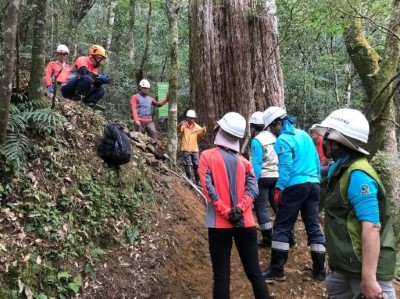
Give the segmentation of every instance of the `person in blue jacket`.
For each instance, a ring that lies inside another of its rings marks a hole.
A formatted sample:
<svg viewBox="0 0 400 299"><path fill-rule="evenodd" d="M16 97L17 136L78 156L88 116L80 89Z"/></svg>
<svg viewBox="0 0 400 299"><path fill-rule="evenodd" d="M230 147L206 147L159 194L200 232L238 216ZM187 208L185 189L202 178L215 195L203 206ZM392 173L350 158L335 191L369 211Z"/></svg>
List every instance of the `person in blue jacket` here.
<svg viewBox="0 0 400 299"><path fill-rule="evenodd" d="M286 280L284 266L288 259L289 247L289 237L300 212L307 233L311 256L313 262L312 273L313 278L320 280L325 280L325 238L321 231L318 214L319 210L320 176L320 162L315 146L310 136L305 131L295 128L293 124L294 119L287 115L286 111L279 107L272 106L265 110L263 116L264 124L277 138L274 148L278 156L279 177L276 184L274 195L274 200L278 208L274 223L270 265L263 273L264 278L268 280Z"/></svg>

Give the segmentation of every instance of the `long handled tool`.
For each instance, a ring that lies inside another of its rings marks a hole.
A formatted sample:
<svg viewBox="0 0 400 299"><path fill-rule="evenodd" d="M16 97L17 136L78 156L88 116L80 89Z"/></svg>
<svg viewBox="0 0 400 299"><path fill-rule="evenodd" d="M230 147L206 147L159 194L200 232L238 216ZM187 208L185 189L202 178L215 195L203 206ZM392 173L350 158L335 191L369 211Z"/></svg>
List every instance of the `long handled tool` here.
<svg viewBox="0 0 400 299"><path fill-rule="evenodd" d="M206 198L201 190L193 181L188 178L177 164L166 154L162 155L171 162L176 168L180 173L180 174L173 172L175 174L180 177L184 178L199 195L204 199L204 203L208 202L207 201L207 198Z"/></svg>

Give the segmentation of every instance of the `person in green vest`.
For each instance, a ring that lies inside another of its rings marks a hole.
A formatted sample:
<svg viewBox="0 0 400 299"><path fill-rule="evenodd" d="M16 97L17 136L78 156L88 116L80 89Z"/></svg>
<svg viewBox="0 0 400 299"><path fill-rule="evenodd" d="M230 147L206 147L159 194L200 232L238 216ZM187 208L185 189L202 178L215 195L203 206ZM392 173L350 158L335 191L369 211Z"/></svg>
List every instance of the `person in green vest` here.
<svg viewBox="0 0 400 299"><path fill-rule="evenodd" d="M328 297L332 299L361 298L396 298L395 291L391 282L394 275L396 261L395 240L389 209L388 200L385 195L385 189L378 175L365 157L370 154L361 147L368 142L369 124L366 118L360 111L352 109L341 109L333 111L321 124L314 124L310 130L323 137L323 148L326 156L333 159L335 163L329 168L328 174L327 193L325 201L325 228L326 232L328 261L330 271L325 280Z"/></svg>

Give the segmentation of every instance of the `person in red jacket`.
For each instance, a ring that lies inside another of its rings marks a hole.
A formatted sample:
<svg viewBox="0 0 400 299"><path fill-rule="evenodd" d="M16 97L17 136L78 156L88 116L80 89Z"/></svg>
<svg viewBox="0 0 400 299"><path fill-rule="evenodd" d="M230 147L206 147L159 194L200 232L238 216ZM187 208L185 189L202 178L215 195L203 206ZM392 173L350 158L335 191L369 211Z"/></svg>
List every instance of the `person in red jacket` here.
<svg viewBox="0 0 400 299"><path fill-rule="evenodd" d="M88 106L95 106L100 99L104 96L105 92L102 86L103 84L107 84L111 82L110 76L103 74L99 74L99 70L105 63L107 56L105 49L101 46L97 45L92 45L89 50L88 56L84 56L78 57L71 67L71 70L68 76L68 81L62 85L61 91L64 98L81 101Z"/></svg>
<svg viewBox="0 0 400 299"><path fill-rule="evenodd" d="M61 44L57 46L55 59L47 64L46 68L45 77L45 81L46 87L48 92L54 93L54 87L53 82L60 86L67 81L68 76L70 69L70 65L67 64L68 57L69 53L69 48L65 45Z"/></svg>
<svg viewBox="0 0 400 299"><path fill-rule="evenodd" d="M243 116L235 112L228 112L218 122L214 143L216 147L202 152L199 163L199 175L204 194L207 199L206 227L208 228L208 239L213 272L213 299L225 299L230 298L229 292L230 286L230 261L232 245L234 241L246 274L252 285L254 296L258 299L270 298L268 288L260 270L258 256L257 233L255 222L252 212L252 205L254 200L258 195L258 188L256 179L250 162L239 154L240 148L239 140L245 135L246 121Z"/></svg>
<svg viewBox="0 0 400 299"><path fill-rule="evenodd" d="M316 134L317 133L311 132L310 131L310 135L316 147L320 162L321 170L321 176L326 176L329 168L330 160L325 155L323 149L323 137Z"/></svg>
<svg viewBox="0 0 400 299"><path fill-rule="evenodd" d="M147 94L150 88L150 83L147 79L142 79L139 83L139 92L131 97L131 104L132 114L135 126L137 130L143 133L147 132L147 133L154 141L158 143L157 132L154 123L152 119L152 106L156 107L160 107L164 105L168 102L168 97L162 101L158 102Z"/></svg>

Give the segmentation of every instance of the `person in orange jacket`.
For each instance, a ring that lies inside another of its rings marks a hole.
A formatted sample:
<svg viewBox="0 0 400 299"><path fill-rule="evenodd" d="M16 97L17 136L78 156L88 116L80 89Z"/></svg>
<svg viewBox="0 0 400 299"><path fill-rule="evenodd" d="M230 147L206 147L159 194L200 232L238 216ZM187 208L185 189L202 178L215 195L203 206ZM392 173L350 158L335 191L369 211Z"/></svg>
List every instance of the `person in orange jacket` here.
<svg viewBox="0 0 400 299"><path fill-rule="evenodd" d="M68 76L68 81L64 84L62 86L61 90L63 97L74 100L82 100L83 103L89 106L95 106L101 99L105 93L104 89L101 85L110 83L111 81L110 76L103 74L99 74L99 70L105 63L107 56L106 51L102 46L96 45L92 45L89 50L88 56L84 56L78 57L71 67L71 70Z"/></svg>
<svg viewBox="0 0 400 299"><path fill-rule="evenodd" d="M205 125L202 127L196 123L195 124L196 112L193 110L188 110L186 114L186 120L180 122L177 126L177 131L182 134L181 148L184 167L186 176L191 180L191 168L193 167L194 176L196 185L200 185L200 181L198 173L199 153L199 149L197 140L199 136L200 137L205 136L206 132L206 127Z"/></svg>
<svg viewBox="0 0 400 299"><path fill-rule="evenodd" d="M216 147L202 152L199 163L199 173L204 195L207 199L206 226L208 230L208 240L213 272L213 298L218 299L230 298L230 261L232 245L234 241L246 274L252 285L254 297L258 299L266 299L271 298L265 281L261 273L258 257L257 232L252 210L253 201L257 198L259 192L256 179L250 162L240 155L240 144L239 140L243 138L246 128L246 121L243 116L235 112L228 112L217 122L219 126L215 129L216 133L214 143Z"/></svg>
<svg viewBox="0 0 400 299"><path fill-rule="evenodd" d="M54 87L53 82L60 86L67 81L68 76L70 69L70 65L67 64L68 57L69 53L69 48L65 45L61 44L57 46L55 60L48 63L46 67L45 78L45 82L48 93L54 93Z"/></svg>
<svg viewBox="0 0 400 299"><path fill-rule="evenodd" d="M147 79L142 79L139 83L139 92L131 97L131 104L132 114L135 126L137 130L142 133L148 132L146 133L157 143L159 143L156 130L155 125L152 119L152 106L156 107L160 107L168 103L168 97L160 102L149 96L148 92L150 88L150 83Z"/></svg>

